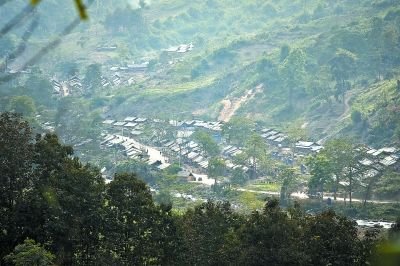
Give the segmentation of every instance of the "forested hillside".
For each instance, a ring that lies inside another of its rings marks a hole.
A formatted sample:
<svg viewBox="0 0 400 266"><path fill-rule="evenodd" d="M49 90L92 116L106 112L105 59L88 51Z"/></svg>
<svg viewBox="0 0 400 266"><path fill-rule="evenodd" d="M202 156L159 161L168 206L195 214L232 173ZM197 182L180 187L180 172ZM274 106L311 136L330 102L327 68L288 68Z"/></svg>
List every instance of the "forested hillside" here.
<svg viewBox="0 0 400 266"><path fill-rule="evenodd" d="M35 257L40 265L365 265L392 249L388 242L397 238L400 194L400 6L399 0L203 0L117 0L54 1L0 0L0 265L33 265Z"/></svg>
<svg viewBox="0 0 400 266"><path fill-rule="evenodd" d="M307 125L307 133L316 140L345 135L354 136L363 131L362 140L373 145L397 141L396 116L396 96L391 96L391 91L396 92L399 61L399 11L395 1L261 1L240 1L234 5L229 1L209 1L200 2L174 1L130 2L94 1L89 7L90 21L82 23L72 34L63 38L62 44L42 59L41 70L34 78L44 81L53 76L64 77L72 73L85 75L90 64L100 64L101 75L112 78L111 67L118 65L126 66L134 62L150 62L148 75L135 78L135 82L105 90L98 90L82 103L79 98L72 101L76 104L90 104L89 111L107 106L110 112L116 115L125 115L127 111L161 117L165 110L175 113L180 117L199 117L217 118L223 109L223 99L232 101L261 83L265 85L255 98L241 104L235 115L247 116L266 124L283 128L294 121ZM11 69L17 70L22 60L60 32L76 15L73 3L59 3L46 1L38 7L39 25L33 32L28 49L12 63ZM24 78L20 82L37 107L50 104L51 99L43 100L52 90L48 84L27 83ZM19 38L29 23L2 37L2 57L19 44ZM22 8L23 4L19 1L20 5L3 5L1 19L5 21ZM183 43L193 43L194 49L186 53L170 53L168 49ZM63 9L65 15L54 23L51 15L56 13ZM366 102L367 93L374 98L387 99L382 102ZM380 113L390 113L395 115L376 120ZM114 45L116 50L104 51L98 48ZM3 99L7 94L2 89ZM384 128L385 134L379 134Z"/></svg>

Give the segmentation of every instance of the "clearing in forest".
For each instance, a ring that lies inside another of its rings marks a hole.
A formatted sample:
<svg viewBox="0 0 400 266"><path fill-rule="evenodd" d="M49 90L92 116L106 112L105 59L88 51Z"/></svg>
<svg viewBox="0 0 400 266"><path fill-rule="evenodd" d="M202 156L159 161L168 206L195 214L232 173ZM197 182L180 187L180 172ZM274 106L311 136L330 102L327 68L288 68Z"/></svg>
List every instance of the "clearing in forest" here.
<svg viewBox="0 0 400 266"><path fill-rule="evenodd" d="M238 109L245 103L253 99L256 93L262 91L263 87L263 84L259 84L255 89L251 89L247 91L244 95L239 98L227 99L227 98L222 100L221 103L223 107L219 114L218 121L228 122L233 116Z"/></svg>

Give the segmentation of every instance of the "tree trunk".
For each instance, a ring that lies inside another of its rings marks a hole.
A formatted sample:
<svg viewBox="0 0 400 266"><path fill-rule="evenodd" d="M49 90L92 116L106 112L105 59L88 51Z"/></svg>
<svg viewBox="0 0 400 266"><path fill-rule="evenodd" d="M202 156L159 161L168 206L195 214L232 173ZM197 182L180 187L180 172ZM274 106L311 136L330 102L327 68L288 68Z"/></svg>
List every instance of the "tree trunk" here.
<svg viewBox="0 0 400 266"><path fill-rule="evenodd" d="M321 198L323 202L324 192L324 186L325 185L321 184L321 190L320 188L321 192Z"/></svg>
<svg viewBox="0 0 400 266"><path fill-rule="evenodd" d="M344 193L344 199L343 197L344 201L344 205L346 206L346 202L347 194L346 189Z"/></svg>
<svg viewBox="0 0 400 266"><path fill-rule="evenodd" d="M351 207L352 205L352 175L351 173L349 180L349 201Z"/></svg>
<svg viewBox="0 0 400 266"><path fill-rule="evenodd" d="M367 201L370 196L370 195L372 188L373 185L377 179L378 178L382 175L380 174L375 175L377 176L372 177L369 183L368 184L367 189L365 194L363 203L363 207L367 207L366 206Z"/></svg>
<svg viewBox="0 0 400 266"><path fill-rule="evenodd" d="M337 174L336 177L334 191L334 198L335 202L337 198L337 192L339 183L339 179Z"/></svg>
<svg viewBox="0 0 400 266"><path fill-rule="evenodd" d="M342 96L342 100L345 107L346 102L345 99L345 92L346 92L345 88L346 84L345 85L345 81L343 78L342 83L341 87L342 86L341 90Z"/></svg>
<svg viewBox="0 0 400 266"><path fill-rule="evenodd" d="M368 187L367 185L367 190L366 190L363 202L363 206L364 208L366 207L367 199L369 198L372 184L371 183L373 182L369 182Z"/></svg>

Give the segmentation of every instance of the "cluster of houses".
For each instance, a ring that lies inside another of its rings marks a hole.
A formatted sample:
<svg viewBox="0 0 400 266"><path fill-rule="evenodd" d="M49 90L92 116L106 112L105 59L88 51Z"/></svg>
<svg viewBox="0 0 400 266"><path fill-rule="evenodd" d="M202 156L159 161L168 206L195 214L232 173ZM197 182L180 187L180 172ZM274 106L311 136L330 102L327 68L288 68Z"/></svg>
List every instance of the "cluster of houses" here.
<svg viewBox="0 0 400 266"><path fill-rule="evenodd" d="M128 64L120 66L113 66L108 70L118 73L118 72L129 73L142 73L146 72L149 66L149 61L144 61L146 62L137 63L133 62L130 64Z"/></svg>
<svg viewBox="0 0 400 266"><path fill-rule="evenodd" d="M148 69L149 65L149 60L144 62L138 63L133 62L129 64L118 66L111 66L108 73L101 77L101 84L102 88L123 86L129 86L135 83L138 75L145 73ZM59 80L58 78L54 77L50 80L53 87L53 94L58 96L63 97L71 95L80 95L84 93L84 90L88 90L92 86L85 87L81 78L75 75L65 80ZM111 50L116 49L116 46L100 46L96 48L100 51Z"/></svg>
<svg viewBox="0 0 400 266"><path fill-rule="evenodd" d="M100 44L96 47L96 51L101 52L107 52L114 51L119 47L115 44L108 44L104 43L106 44Z"/></svg>
<svg viewBox="0 0 400 266"><path fill-rule="evenodd" d="M140 138L143 134L143 130L146 124L163 123L168 124L173 127L176 131L172 140L167 138L159 140L157 144L159 151L164 155L192 167L202 169L204 172L208 165L208 158L204 156L204 154L198 144L190 138L196 129L200 129L209 130L217 140L221 138L222 124L221 122L209 122L200 120L182 121L171 120L165 121L157 119L149 119L141 117L129 116L122 120L118 120L108 119L103 121L103 124L106 128L111 129L115 132L120 132L123 136L127 136L131 138ZM127 146L116 142L120 141L115 138L111 139L111 136L117 136L115 135L107 135L102 146L109 147L116 145L124 149L127 155L132 158L138 158L139 154L143 158L137 150L126 150Z"/></svg>
<svg viewBox="0 0 400 266"><path fill-rule="evenodd" d="M197 143L185 137L179 138L173 141L167 141L169 142L162 141L162 151L170 157L178 158L181 163L187 164L191 166L197 166L203 169L207 169L208 165L208 158L204 156L202 151Z"/></svg>
<svg viewBox="0 0 400 266"><path fill-rule="evenodd" d="M394 147L386 147L379 149L375 149L368 147L362 147L357 149L363 154L363 158L359 160L357 164L347 170L353 171L353 179L359 183L362 186L366 187L367 186L368 179L374 178L378 178L388 170L400 172L400 150ZM347 181L340 181L340 185L344 187L349 187L350 183Z"/></svg>
<svg viewBox="0 0 400 266"><path fill-rule="evenodd" d="M53 94L61 97L65 97L71 95L79 95L83 94L85 90L90 90L91 86L85 88L82 79L75 75L64 81L61 81L54 77L50 80L53 87ZM108 78L104 77L106 76L101 76L101 85L103 89L112 86L122 86L126 85L127 86L131 85L135 83L135 77L117 72L115 72Z"/></svg>
<svg viewBox="0 0 400 266"><path fill-rule="evenodd" d="M135 142L128 138L124 138L123 136L119 135L105 134L104 139L100 144L102 148L107 147L118 147L124 149L125 153L125 155L132 159L140 159L144 156L145 150L141 149L140 145L136 145L136 142Z"/></svg>
<svg viewBox="0 0 400 266"><path fill-rule="evenodd" d="M103 121L103 124L109 128L122 133L122 135L138 139L137 138L142 136L145 124L154 123L166 123L175 128L174 139L160 139L157 144L160 150L164 155L190 166L197 168L201 171L205 171L208 166L208 159L197 143L190 137L197 129L207 130L221 147L221 156L225 159L227 167L232 170L238 168L247 171L249 167L241 165L237 165L232 162L234 157L242 153L244 148L231 145L223 144L221 132L222 130L223 122L219 121L188 120L182 121L172 120L164 121L157 119L150 119L133 116L128 116L123 121L108 119ZM293 156L287 135L277 130L264 128L258 131L267 144L274 146L279 150L278 155L274 157L285 161L287 157ZM297 154L309 154L319 152L323 147L313 142L300 141L295 144ZM292 161L287 163L293 163L293 159Z"/></svg>
<svg viewBox="0 0 400 266"><path fill-rule="evenodd" d="M261 136L266 142L267 144L281 148L283 153L287 153L288 149L292 149L293 148L287 135L281 132L274 129L263 128L259 132ZM298 140L294 145L294 151L290 151L300 155L304 155L316 153L323 149L323 146L311 141Z"/></svg>
<svg viewBox="0 0 400 266"><path fill-rule="evenodd" d="M135 76L140 75L148 71L150 63L149 61L133 62L128 64L116 65L109 67L109 74L101 77L101 85L104 89L109 86L129 86L135 83ZM67 80L61 81L54 77L51 80L54 90L54 94L60 97L64 97L70 95L77 95L82 94L84 89L91 89L83 87L81 79L77 76L73 76ZM194 49L193 42L188 44L183 44L163 50L169 53L186 53ZM107 52L114 51L119 47L115 44L100 44L96 47L96 51L101 52Z"/></svg>
<svg viewBox="0 0 400 266"><path fill-rule="evenodd" d="M390 169L396 171L400 171L400 150L394 147L386 147L379 149L374 149L369 147L365 147L363 151L365 157L360 160L359 163L364 169L368 169L365 172L365 177L374 177L379 175L385 171L385 170Z"/></svg>
<svg viewBox="0 0 400 266"><path fill-rule="evenodd" d="M167 49L163 50L164 51L171 53L186 53L192 50L193 50L194 46L193 43L188 43L190 44L181 44L177 46L172 46Z"/></svg>
<svg viewBox="0 0 400 266"><path fill-rule="evenodd" d="M51 83L53 87L53 94L58 95L56 96L64 97L73 94L82 94L83 92L83 87L82 80L78 77L74 75L67 80L65 81L60 81L56 78L54 76L51 80Z"/></svg>
<svg viewBox="0 0 400 266"><path fill-rule="evenodd" d="M148 119L146 118L131 116L132 117L127 117L122 121L115 121L117 120L108 119L103 121L103 125L108 126L108 128L113 128L121 131L124 136L124 131L128 133L125 134L134 137L139 136L143 134L144 125L148 122Z"/></svg>
<svg viewBox="0 0 400 266"><path fill-rule="evenodd" d="M153 138L146 138L152 143L151 146L158 146L157 151L164 159L159 161L176 161L200 172L206 172L209 159L196 141L191 136L198 129L207 130L221 147L221 155L225 160L227 168L232 170L239 168L246 172L249 168L244 165L237 165L233 163L233 158L243 152L243 147L225 144L222 138L221 134L223 122L217 121L187 120L186 121L150 119L133 116L128 116L123 121L119 121L110 119L103 121L103 124L116 132L121 132L121 135L114 135L110 134L105 136L102 146L117 146L122 148L127 156L131 158L144 160L151 165L156 161L148 159L148 153L144 152L143 147L134 140L139 138L144 134L143 130L146 124L150 125L155 123L168 124L174 128L175 133L163 139L159 139L156 144ZM289 137L284 133L274 129L262 128L257 131L267 144L275 149L272 155L276 160L281 160L290 165L293 165L295 158L320 152L324 147L315 142L302 140L292 144ZM393 147L382 148L377 150L366 147L365 150L366 157L358 163L370 168L365 174L365 176L375 175L390 167L400 171L400 150ZM166 165L162 163L161 165L161 169Z"/></svg>
<svg viewBox="0 0 400 266"><path fill-rule="evenodd" d="M126 156L132 159L139 160L143 161L149 165L154 166L161 170L166 168L170 165L167 158L163 156L161 152L151 147L144 145L129 137L126 137L122 135L114 134L105 134L104 139L100 144L102 148L115 147L121 149Z"/></svg>

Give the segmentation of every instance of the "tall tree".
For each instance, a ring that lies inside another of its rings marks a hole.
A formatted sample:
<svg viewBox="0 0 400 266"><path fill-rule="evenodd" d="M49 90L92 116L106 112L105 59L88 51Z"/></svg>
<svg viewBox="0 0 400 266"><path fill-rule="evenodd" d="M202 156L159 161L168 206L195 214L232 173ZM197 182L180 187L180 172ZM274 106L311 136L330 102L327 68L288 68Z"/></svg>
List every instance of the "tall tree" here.
<svg viewBox="0 0 400 266"><path fill-rule="evenodd" d="M260 135L253 133L247 141L245 147L244 153L248 161L248 163L251 167L251 176L252 178L256 178L258 173L258 167L259 163L266 160L266 157L267 147L264 140Z"/></svg>
<svg viewBox="0 0 400 266"><path fill-rule="evenodd" d="M98 250L102 216L104 183L98 171L87 165L83 165L76 159L71 157L73 148L59 144L57 135L38 135L34 143L33 154L29 170L33 172L30 189L22 189L25 200L18 205L15 223L18 227L17 237L32 237L43 243L47 244L52 252L57 255L57 264L91 264L96 262Z"/></svg>
<svg viewBox="0 0 400 266"><path fill-rule="evenodd" d="M254 211L237 232L239 241L237 249L237 265L305 265L308 260L303 249L300 241L301 233L301 225L297 219L293 219L279 207L279 201L274 199L267 202L262 213Z"/></svg>
<svg viewBox="0 0 400 266"><path fill-rule="evenodd" d="M324 153L320 153L315 156L308 158L307 163L310 170L311 178L309 182L309 189L311 193L317 192L317 191L322 193L322 197L323 199L324 186L332 180L332 171L330 161Z"/></svg>
<svg viewBox="0 0 400 266"><path fill-rule="evenodd" d="M295 192L298 187L298 183L299 183L298 179L298 175L296 173L293 168L283 167L282 167L278 176L282 185L281 184L280 200L281 204L285 206L289 204L290 202L290 197L293 192Z"/></svg>
<svg viewBox="0 0 400 266"><path fill-rule="evenodd" d="M54 100L52 98L53 87L49 80L45 77L39 74L31 74L25 83L25 88L26 94L34 99L36 103L42 105L47 106L51 106L54 104Z"/></svg>
<svg viewBox="0 0 400 266"><path fill-rule="evenodd" d="M112 264L136 265L157 264L161 264L165 261L171 261L174 255L175 249L170 237L173 236L174 226L171 222L171 219L163 219L164 212L154 205L150 191L144 182L140 180L133 174L117 174L107 188L107 209L105 235L105 250L112 259Z"/></svg>
<svg viewBox="0 0 400 266"><path fill-rule="evenodd" d="M243 146L251 134L253 129L254 129L254 123L250 120L246 118L240 117L233 117L230 121L224 124L222 128L222 133L229 143L235 144L241 146Z"/></svg>
<svg viewBox="0 0 400 266"><path fill-rule="evenodd" d="M281 62L285 60L290 53L290 46L287 44L283 44L285 45L281 46L280 53L280 60Z"/></svg>
<svg viewBox="0 0 400 266"><path fill-rule="evenodd" d="M330 65L331 71L336 83L336 94L335 92L336 99L339 99L339 96L341 96L344 103L344 96L346 91L350 89L351 85L349 81L354 73L354 69L356 60L357 60L356 55L347 50L343 49L338 49L335 55L330 61Z"/></svg>
<svg viewBox="0 0 400 266"><path fill-rule="evenodd" d="M226 170L226 166L225 161L221 158L216 157L212 157L209 161L208 166L208 173L209 177L211 177L215 178L215 185L217 182L218 177L221 177L225 175Z"/></svg>
<svg viewBox="0 0 400 266"><path fill-rule="evenodd" d="M235 264L235 258L225 247L231 244L224 239L229 233L234 231L241 225L242 217L231 209L230 204L226 202L222 203L207 202L188 210L179 220L179 230L183 238L184 249L180 255L179 265L224 265Z"/></svg>
<svg viewBox="0 0 400 266"><path fill-rule="evenodd" d="M339 183L347 179L349 182L348 186L350 201L351 203L352 197L353 181L358 171L355 167L360 159L357 151L353 144L349 140L343 139L337 139L326 142L325 149L321 152L329 159L330 165L329 167L334 175L334 198L336 201L337 192L339 188Z"/></svg>
<svg viewBox="0 0 400 266"><path fill-rule="evenodd" d="M216 156L220 153L218 145L216 142L207 132L201 131L197 131L194 135L194 139L198 142L202 150L204 155L211 157Z"/></svg>
<svg viewBox="0 0 400 266"><path fill-rule="evenodd" d="M332 210L308 218L307 225L304 229L304 237L305 249L309 255L310 261L309 260L310 265L363 265L361 262L363 256L361 240L359 238L355 222L344 217L336 215Z"/></svg>
<svg viewBox="0 0 400 266"><path fill-rule="evenodd" d="M102 87L101 80L102 73L101 70L101 66L98 64L90 64L87 68L83 82L86 88L88 94L92 93L94 91L98 90Z"/></svg>
<svg viewBox="0 0 400 266"><path fill-rule="evenodd" d="M26 192L32 188L32 179L33 143L31 133L31 129L28 123L22 119L21 115L10 113L2 113L0 116L0 207L0 226L2 229L0 232L0 258L9 253L18 241L22 241L19 227L15 219L18 218L17 212L19 208L24 202L26 198Z"/></svg>
<svg viewBox="0 0 400 266"><path fill-rule="evenodd" d="M33 240L31 239L26 239L23 244L20 244L15 247L14 251L5 257L5 260L12 263L17 266L23 266L27 265L38 266L49 266L54 265L55 256Z"/></svg>
<svg viewBox="0 0 400 266"><path fill-rule="evenodd" d="M8 109L12 111L23 115L27 117L31 117L35 114L36 110L36 108L34 100L30 97L26 95L21 95L23 96L16 96L11 99Z"/></svg>
<svg viewBox="0 0 400 266"><path fill-rule="evenodd" d="M288 93L288 99L289 107L292 108L293 106L293 101L294 91L302 86L304 82L305 73L306 55L303 50L299 49L293 49L279 67L281 79L284 81L284 86Z"/></svg>

